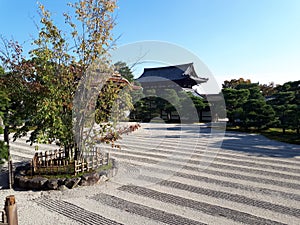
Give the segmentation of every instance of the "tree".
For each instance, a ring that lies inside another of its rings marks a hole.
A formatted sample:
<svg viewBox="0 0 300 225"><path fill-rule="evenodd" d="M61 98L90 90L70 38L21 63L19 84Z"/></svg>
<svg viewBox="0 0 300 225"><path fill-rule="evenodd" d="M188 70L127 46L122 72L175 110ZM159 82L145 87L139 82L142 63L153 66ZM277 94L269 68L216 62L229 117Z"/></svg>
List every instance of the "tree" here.
<svg viewBox="0 0 300 225"><path fill-rule="evenodd" d="M180 100L179 101L179 106L180 114L184 116L186 118L181 118L181 120L187 120L191 122L200 122L201 116L201 111L209 104L205 103L204 102L202 97L193 95L191 92L181 91L178 94ZM197 117L199 118L194 118Z"/></svg>
<svg viewBox="0 0 300 225"><path fill-rule="evenodd" d="M135 85L139 88L135 90L135 89L132 90L131 95L133 105L133 109L131 111L129 116L132 121L141 121L141 118L144 118L145 114L145 102L144 100L145 96L143 92L143 90L140 84L140 83L135 82Z"/></svg>
<svg viewBox="0 0 300 225"><path fill-rule="evenodd" d="M97 101L95 116L95 120L97 124L106 123L112 119L118 121L125 120L127 116L126 112L130 111L133 108L131 94L130 96L131 88L126 82L119 83L111 81L105 84L98 96Z"/></svg>
<svg viewBox="0 0 300 225"><path fill-rule="evenodd" d="M229 120L229 123L235 126L236 125L240 125L243 117L243 106L246 102L247 101L250 94L249 90L245 89L237 90L238 89L228 88L221 89L224 96L226 107L227 112L227 116Z"/></svg>
<svg viewBox="0 0 300 225"><path fill-rule="evenodd" d="M293 82L288 82L282 85L276 87L276 93L272 95L272 97L269 103L272 106L278 117L280 122L278 125L281 129L282 127L282 132L285 133L288 128L297 130L298 135L300 133L299 128L300 130L300 95L299 97L300 89L300 81L297 81Z"/></svg>
<svg viewBox="0 0 300 225"><path fill-rule="evenodd" d="M247 83L243 83L238 85L236 88L239 89L249 90L249 96L247 100L243 105L243 110L244 114L243 119L243 127L247 129L250 127L254 127L257 129L264 129L268 128L274 124L275 122L275 113L273 109L268 104L267 106L266 100L263 96L257 83L253 83L245 84Z"/></svg>
<svg viewBox="0 0 300 225"><path fill-rule="evenodd" d="M251 80L249 79L246 80L242 78L238 78L240 79L233 79L229 81L227 80L226 79L222 85L222 88L233 88L233 89L237 87L240 84L250 84L251 82Z"/></svg>
<svg viewBox="0 0 300 225"><path fill-rule="evenodd" d="M0 93L0 133L3 133L3 130L2 125L4 125L4 120L3 120L5 112L8 107L9 103L9 99L7 94L5 91L1 90ZM1 164L6 160L8 159L8 148L6 143L5 145L5 142L1 140L0 143L0 164ZM1 66L0 68L0 76L3 76L4 72L3 68Z"/></svg>
<svg viewBox="0 0 300 225"><path fill-rule="evenodd" d="M38 142L44 142L49 143L54 141L65 150L66 154L71 157L82 157L82 153L76 144L73 131L72 116L74 94L82 77L90 66L97 60L101 59L104 65L108 61L104 56L111 44L112 38L111 31L114 26L114 21L112 17L116 4L114 0L91 0L87 1L80 1L70 5L75 12L75 21L69 14L65 13L65 22L71 27L71 32L60 30L54 23L51 17L51 13L45 9L43 5L39 5L41 18L41 26L38 37L33 43L35 48L30 51L30 59L26 59L22 54L22 48L15 42L8 42L8 49L1 51L1 61L12 77L21 82L26 90L26 98L22 105L27 116L22 127L18 129L15 138L26 134L30 128L33 128L30 138L31 143Z"/></svg>
<svg viewBox="0 0 300 225"><path fill-rule="evenodd" d="M279 85L275 85L274 82L270 82L269 84L260 84L259 87L263 96L267 98L268 97L270 97L276 93L276 86L277 86Z"/></svg>
<svg viewBox="0 0 300 225"><path fill-rule="evenodd" d="M129 82L133 82L134 80L134 76L131 70L125 62L120 62L120 61L114 64L115 68L121 75L123 77L129 81Z"/></svg>
<svg viewBox="0 0 300 225"><path fill-rule="evenodd" d="M179 105L179 98L176 91L173 89L162 89L164 90L159 90L161 91L160 98L156 99L158 107L161 111L161 112L164 111L167 113L167 120L172 120L172 112L174 112L178 109Z"/></svg>
<svg viewBox="0 0 300 225"><path fill-rule="evenodd" d="M225 99L228 118L232 125L238 125L246 129L253 128L260 130L261 129L265 129L271 126L275 123L275 113L273 109L267 103L261 92L258 83L238 82L240 83L229 88L223 88L222 91Z"/></svg>

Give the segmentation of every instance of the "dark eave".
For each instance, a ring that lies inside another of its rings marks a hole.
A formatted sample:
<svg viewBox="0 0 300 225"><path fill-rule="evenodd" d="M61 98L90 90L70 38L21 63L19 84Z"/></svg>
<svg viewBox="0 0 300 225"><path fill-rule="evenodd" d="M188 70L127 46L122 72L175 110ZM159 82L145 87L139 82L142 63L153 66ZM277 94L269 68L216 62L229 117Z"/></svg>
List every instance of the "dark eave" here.
<svg viewBox="0 0 300 225"><path fill-rule="evenodd" d="M141 83L160 82L168 80L175 81L190 79L194 80L197 84L202 83L208 82L208 78L202 78L198 76L197 75L194 68L193 63L187 63L189 64L184 64L172 66L153 68L145 68L143 74L136 80Z"/></svg>

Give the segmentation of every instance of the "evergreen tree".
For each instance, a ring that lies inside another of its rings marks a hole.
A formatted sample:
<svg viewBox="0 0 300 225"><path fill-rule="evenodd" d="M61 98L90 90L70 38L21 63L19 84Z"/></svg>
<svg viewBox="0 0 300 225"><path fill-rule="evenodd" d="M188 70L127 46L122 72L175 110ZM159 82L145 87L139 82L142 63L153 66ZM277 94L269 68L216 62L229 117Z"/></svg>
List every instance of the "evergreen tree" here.
<svg viewBox="0 0 300 225"><path fill-rule="evenodd" d="M272 97L272 98L269 102L269 104L273 107L280 122L278 125L278 127L282 128L282 132L285 133L288 128L297 130L298 135L299 134L300 120L300 94L299 96L300 90L300 81L297 81L293 82L288 82L284 84L277 87L276 88L276 92Z"/></svg>
<svg viewBox="0 0 300 225"><path fill-rule="evenodd" d="M266 100L263 96L257 83L243 82L239 82L239 83L229 88L224 88L222 91L225 99L227 111L227 115L230 122L234 125L239 125L245 129L254 128L259 130L261 129L265 129L271 126L275 123L275 113L273 109L268 104L267 106Z"/></svg>
<svg viewBox="0 0 300 225"><path fill-rule="evenodd" d="M226 106L227 116L229 120L229 123L234 126L241 125L241 124L243 117L244 112L243 110L243 106L246 102L247 101L250 94L249 90L245 89L237 90L238 89L229 88L225 88L221 90L224 96Z"/></svg>
<svg viewBox="0 0 300 225"><path fill-rule="evenodd" d="M134 76L131 70L125 62L120 62L120 61L114 64L115 68L121 75L123 77L129 81L129 82L133 82L134 80Z"/></svg>

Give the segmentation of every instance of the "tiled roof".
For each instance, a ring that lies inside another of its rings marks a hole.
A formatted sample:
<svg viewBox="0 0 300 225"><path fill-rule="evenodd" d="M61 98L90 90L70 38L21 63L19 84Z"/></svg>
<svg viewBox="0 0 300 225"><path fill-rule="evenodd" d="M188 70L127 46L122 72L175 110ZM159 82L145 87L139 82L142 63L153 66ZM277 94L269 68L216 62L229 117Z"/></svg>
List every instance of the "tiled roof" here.
<svg viewBox="0 0 300 225"><path fill-rule="evenodd" d="M142 83L143 82L156 82L166 80L173 80L171 81L180 80L186 78L190 78L195 80L199 82L205 82L209 79L205 78L202 78L198 77L194 69L193 64L194 63L187 63L189 64L184 64L172 66L153 68L145 68L143 74L136 80Z"/></svg>

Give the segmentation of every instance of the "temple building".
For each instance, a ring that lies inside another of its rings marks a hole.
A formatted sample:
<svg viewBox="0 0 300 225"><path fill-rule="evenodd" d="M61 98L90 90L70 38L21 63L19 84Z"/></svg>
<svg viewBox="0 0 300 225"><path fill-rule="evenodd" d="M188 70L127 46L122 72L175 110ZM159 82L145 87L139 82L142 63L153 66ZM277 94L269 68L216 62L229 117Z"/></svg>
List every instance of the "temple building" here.
<svg viewBox="0 0 300 225"><path fill-rule="evenodd" d="M178 88L178 86L182 88L191 88L196 85L207 82L209 78L202 78L198 77L196 73L192 62L187 64L178 65L174 66L170 66L154 68L145 68L143 73L137 80L142 86L144 90L156 88ZM171 85L174 81L173 86Z"/></svg>
<svg viewBox="0 0 300 225"><path fill-rule="evenodd" d="M167 89L174 89L177 93L180 91L191 92L195 96L201 98L203 102L208 103L205 95L199 93L198 90L200 85L207 82L209 78L203 78L198 76L195 71L193 63L188 63L179 65L169 66L154 68L145 68L143 73L136 81L141 84L141 85L145 94L149 90L154 90L157 92ZM160 117L165 120L170 121L176 122L180 121L179 115L177 111L167 112L162 110L160 113ZM208 106L203 109L198 111L199 121L212 121L209 104L206 105ZM149 107L151 112L155 110L156 105L150 101ZM151 119L151 114L149 115L145 115L146 119Z"/></svg>

